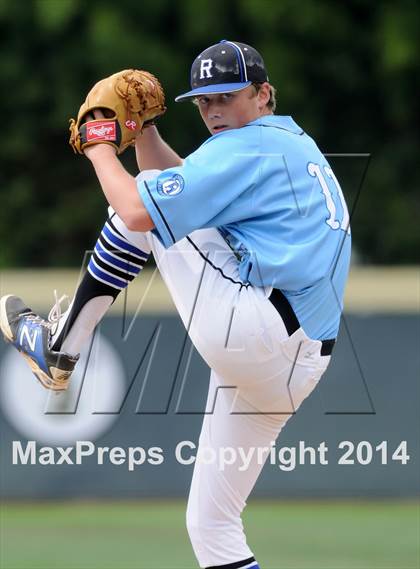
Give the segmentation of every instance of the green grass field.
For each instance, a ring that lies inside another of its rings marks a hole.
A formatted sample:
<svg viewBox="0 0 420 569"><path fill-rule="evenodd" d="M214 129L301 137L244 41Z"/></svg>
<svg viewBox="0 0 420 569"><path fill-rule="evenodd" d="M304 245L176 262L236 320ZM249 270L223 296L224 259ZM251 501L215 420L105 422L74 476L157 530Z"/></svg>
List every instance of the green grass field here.
<svg viewBox="0 0 420 569"><path fill-rule="evenodd" d="M129 503L102 503L92 502L57 503L51 502L29 504L7 503L2 505L0 511L0 569L188 569L197 567L184 525L185 503L176 501L162 502L145 501ZM254 501L248 506L244 519L250 544L263 569L418 569L420 544L419 502L326 502Z"/></svg>

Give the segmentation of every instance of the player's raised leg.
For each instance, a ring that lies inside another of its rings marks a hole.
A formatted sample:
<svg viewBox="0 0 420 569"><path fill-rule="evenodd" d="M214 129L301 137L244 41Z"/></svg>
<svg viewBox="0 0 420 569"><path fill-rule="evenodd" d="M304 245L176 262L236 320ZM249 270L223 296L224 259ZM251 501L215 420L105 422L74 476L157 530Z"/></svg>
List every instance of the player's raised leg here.
<svg viewBox="0 0 420 569"><path fill-rule="evenodd" d="M92 334L97 324L103 317L120 292L139 274L150 254L150 250L147 240L143 234L138 234L135 245L127 240L115 227L112 214L105 224L97 241L86 272L66 313L60 315L60 304L58 300L51 311L48 320L43 319L29 308L22 299L12 295L3 296L0 302L0 328L7 342L11 342L26 359L36 377L45 387L58 391L65 390L81 349Z"/></svg>

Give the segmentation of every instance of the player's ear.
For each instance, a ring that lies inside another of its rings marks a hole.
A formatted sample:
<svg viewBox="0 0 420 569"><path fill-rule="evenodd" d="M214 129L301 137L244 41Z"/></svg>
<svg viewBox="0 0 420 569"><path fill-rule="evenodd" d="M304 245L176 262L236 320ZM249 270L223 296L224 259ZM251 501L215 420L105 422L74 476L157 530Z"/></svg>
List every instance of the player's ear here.
<svg viewBox="0 0 420 569"><path fill-rule="evenodd" d="M270 86L268 82L263 82L265 83L260 84L257 95L258 99L258 106L260 110L264 109L268 103L270 99Z"/></svg>

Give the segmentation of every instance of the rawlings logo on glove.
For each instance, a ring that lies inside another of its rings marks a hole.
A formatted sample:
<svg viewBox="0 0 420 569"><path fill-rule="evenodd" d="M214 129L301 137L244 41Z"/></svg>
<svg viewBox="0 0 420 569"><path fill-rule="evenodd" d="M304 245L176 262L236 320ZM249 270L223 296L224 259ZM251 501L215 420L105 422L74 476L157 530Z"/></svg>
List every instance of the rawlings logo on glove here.
<svg viewBox="0 0 420 569"><path fill-rule="evenodd" d="M70 119L70 138L69 143L76 153L83 154L83 149L92 144L105 143L110 144L116 148L118 154L122 154L129 146L134 144L136 136L149 124L153 124L153 120L165 112L164 93L159 81L151 74L145 71L130 69L112 75L96 83L88 94L84 103L80 108L77 119ZM106 119L88 120L95 110L100 110L107 117Z"/></svg>
<svg viewBox="0 0 420 569"><path fill-rule="evenodd" d="M97 141L102 140L116 141L117 137L116 134L115 121L100 122L102 121L94 121L93 126L91 122L86 122L86 138L88 142L95 140Z"/></svg>

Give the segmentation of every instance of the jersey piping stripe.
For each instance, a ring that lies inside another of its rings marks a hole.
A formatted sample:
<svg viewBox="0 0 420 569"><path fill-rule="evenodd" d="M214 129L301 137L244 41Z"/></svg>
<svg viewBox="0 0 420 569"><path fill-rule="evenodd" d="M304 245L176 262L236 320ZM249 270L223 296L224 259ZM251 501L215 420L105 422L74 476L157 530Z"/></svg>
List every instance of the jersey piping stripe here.
<svg viewBox="0 0 420 569"><path fill-rule="evenodd" d="M237 281L231 277L225 274L221 268L216 266L213 262L208 259L208 258L199 248L192 240L188 235L187 239L193 247L200 255L206 263L207 263L214 269L219 272L222 276L224 278L235 284L241 285L240 286L241 290L244 286L246 288L251 285L248 284L250 283L244 283L240 281Z"/></svg>
<svg viewBox="0 0 420 569"><path fill-rule="evenodd" d="M209 567L206 569L247 569L251 568L254 569L254 567L259 569L259 566L254 557L249 558L242 561L221 565Z"/></svg>
<svg viewBox="0 0 420 569"><path fill-rule="evenodd" d="M248 81L247 70L244 56L239 46L233 42L229 41L224 42L232 46L235 50L239 56L238 58L238 62L241 75L241 81Z"/></svg>
<svg viewBox="0 0 420 569"><path fill-rule="evenodd" d="M258 125L265 128L274 128L288 132L290 132L299 136L301 136L305 134L305 132L302 128L299 132L294 132L287 128L276 125L271 125L261 124L263 125ZM250 125L244 125L247 126L252 126Z"/></svg>
<svg viewBox="0 0 420 569"><path fill-rule="evenodd" d="M89 263L88 267L88 271L94 279L95 279L109 286L118 290L122 290L122 289L126 288L126 284L122 285L118 285L111 282L112 278L111 280L107 275L101 276L102 272L98 269L97 269L95 265Z"/></svg>
<svg viewBox="0 0 420 569"><path fill-rule="evenodd" d="M174 243L176 242L175 238L163 214L154 198L146 181L143 181L145 187L155 207L160 215L169 234Z"/></svg>
<svg viewBox="0 0 420 569"><path fill-rule="evenodd" d="M99 256L95 252L92 258L95 262L98 267L104 271L109 273L113 276L127 282L131 282L135 277L136 279L137 274L134 275L116 268L105 261Z"/></svg>
<svg viewBox="0 0 420 569"><path fill-rule="evenodd" d="M141 269L135 266L128 262L121 261L113 257L103 250L99 243L97 242L95 247L95 251L99 258L104 262L115 268L120 269L127 273L131 274L135 276L138 275Z"/></svg>
<svg viewBox="0 0 420 569"><path fill-rule="evenodd" d="M127 241L121 239L121 238L114 234L113 230L106 224L101 232L112 242L112 244L116 245L120 248L133 254L140 258L147 258L147 254L134 246Z"/></svg>
<svg viewBox="0 0 420 569"><path fill-rule="evenodd" d="M130 253L123 251L120 249L116 249L114 244L101 233L98 240L101 244L105 250L108 250L109 254L124 260L134 265L138 266L142 268L147 260L145 260L135 257L137 264L133 262L134 256ZM108 248L111 247L111 250Z"/></svg>
<svg viewBox="0 0 420 569"><path fill-rule="evenodd" d="M88 266L94 271L94 273L100 276L108 282L113 284L121 289L127 287L127 281L116 277L111 273L105 269L100 266L96 261L94 257L92 257Z"/></svg>

